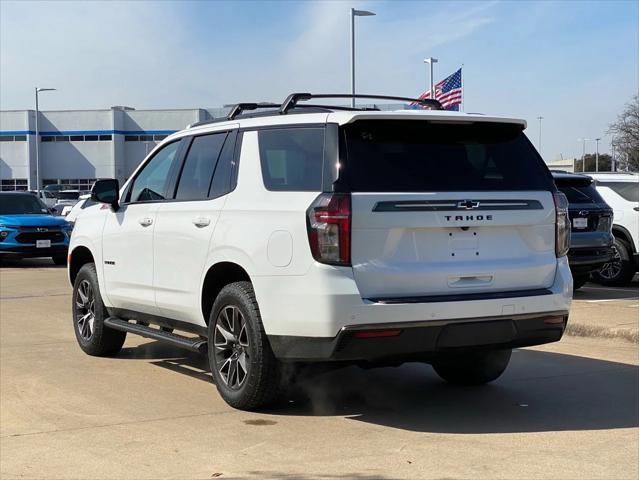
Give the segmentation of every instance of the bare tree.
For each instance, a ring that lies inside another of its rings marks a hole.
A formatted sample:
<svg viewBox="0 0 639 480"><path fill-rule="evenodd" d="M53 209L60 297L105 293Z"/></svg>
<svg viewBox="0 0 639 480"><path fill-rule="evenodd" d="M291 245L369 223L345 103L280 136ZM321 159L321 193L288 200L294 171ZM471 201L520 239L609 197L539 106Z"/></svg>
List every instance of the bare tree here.
<svg viewBox="0 0 639 480"><path fill-rule="evenodd" d="M616 158L631 171L639 171L639 95L635 95L625 107L624 111L620 114L615 122L609 125L608 134L613 135L613 147L616 152Z"/></svg>

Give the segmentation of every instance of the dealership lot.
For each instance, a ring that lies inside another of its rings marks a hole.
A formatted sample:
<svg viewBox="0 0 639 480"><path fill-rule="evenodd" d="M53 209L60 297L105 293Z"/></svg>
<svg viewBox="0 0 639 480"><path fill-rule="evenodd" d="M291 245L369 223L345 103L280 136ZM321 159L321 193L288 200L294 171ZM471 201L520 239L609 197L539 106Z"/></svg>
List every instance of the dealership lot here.
<svg viewBox="0 0 639 480"><path fill-rule="evenodd" d="M147 339L129 336L122 352L115 358L95 358L84 355L76 345L70 318L70 291L65 270L40 260L7 263L0 271L0 478L293 478L637 478L639 474L639 352L632 335L639 329L639 282L620 290L589 284L576 294L570 321L578 336L566 336L560 343L515 351L510 368L498 382L482 388L454 388L441 382L429 366L415 365L365 371L354 367L317 375L292 391L280 406L258 414L233 410L221 400L213 386L205 359Z"/></svg>

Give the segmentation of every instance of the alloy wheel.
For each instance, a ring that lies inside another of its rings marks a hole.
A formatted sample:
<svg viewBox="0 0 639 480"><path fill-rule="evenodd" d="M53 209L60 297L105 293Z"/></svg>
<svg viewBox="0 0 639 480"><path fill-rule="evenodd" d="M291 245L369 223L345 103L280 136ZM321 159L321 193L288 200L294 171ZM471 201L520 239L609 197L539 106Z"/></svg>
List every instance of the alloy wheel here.
<svg viewBox="0 0 639 480"><path fill-rule="evenodd" d="M75 317L78 331L83 340L90 340L93 334L95 318L95 295L91 283L87 280L83 280L78 287L75 304L76 308Z"/></svg>
<svg viewBox="0 0 639 480"><path fill-rule="evenodd" d="M621 256L616 246L612 246L614 254L612 261L603 265L599 271L599 275L606 280L613 280L621 273L622 267L621 260L622 262Z"/></svg>
<svg viewBox="0 0 639 480"><path fill-rule="evenodd" d="M221 309L216 319L214 336L215 360L217 370L225 384L235 391L241 387L248 376L249 342L246 319L237 306L227 305Z"/></svg>

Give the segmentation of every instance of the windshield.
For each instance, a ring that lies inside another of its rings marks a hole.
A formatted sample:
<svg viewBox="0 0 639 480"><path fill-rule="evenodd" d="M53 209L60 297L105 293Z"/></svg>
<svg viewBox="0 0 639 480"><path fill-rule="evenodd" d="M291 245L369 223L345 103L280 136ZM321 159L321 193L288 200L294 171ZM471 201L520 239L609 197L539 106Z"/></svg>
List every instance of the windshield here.
<svg viewBox="0 0 639 480"><path fill-rule="evenodd" d="M20 195L8 194L6 195L0 195L0 215L16 215L39 214L47 214L48 210L41 202L38 198L32 195Z"/></svg>
<svg viewBox="0 0 639 480"><path fill-rule="evenodd" d="M358 121L344 127L341 142L341 162L339 184L342 188L356 192L483 191L490 190L554 190L550 173L519 125L491 123L452 123L448 122L380 120L374 121Z"/></svg>

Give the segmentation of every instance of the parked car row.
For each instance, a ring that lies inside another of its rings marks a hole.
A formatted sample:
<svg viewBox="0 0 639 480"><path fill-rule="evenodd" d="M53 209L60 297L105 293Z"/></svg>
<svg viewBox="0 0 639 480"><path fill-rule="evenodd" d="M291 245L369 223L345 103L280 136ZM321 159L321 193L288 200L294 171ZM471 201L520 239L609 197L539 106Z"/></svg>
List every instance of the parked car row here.
<svg viewBox="0 0 639 480"><path fill-rule="evenodd" d="M568 198L571 227L571 241L569 255L570 266L574 281L574 289L578 289L591 279L604 285L619 286L627 285L639 269L639 175L624 173L602 173L576 174L560 171L552 171L556 187ZM50 185L36 194L44 206L32 206L31 210L44 208L48 211L37 213L43 216L55 215L63 217L69 225L59 222L55 224L72 227L80 213L86 208L95 204L88 193L62 185ZM5 253L12 248L5 222L0 222L0 254ZM46 256L45 251L36 249L27 256L39 255ZM4 216L8 215L8 204L0 208ZM23 208L23 201L12 202L18 209ZM50 228L48 220L37 227ZM11 221L9 225L20 225L20 221ZM25 245L21 243L19 250L23 252ZM2 195L16 195L10 192ZM40 235L44 241L47 235ZM21 236L22 241L29 237ZM5 197L0 197L3 203Z"/></svg>

